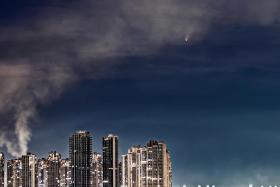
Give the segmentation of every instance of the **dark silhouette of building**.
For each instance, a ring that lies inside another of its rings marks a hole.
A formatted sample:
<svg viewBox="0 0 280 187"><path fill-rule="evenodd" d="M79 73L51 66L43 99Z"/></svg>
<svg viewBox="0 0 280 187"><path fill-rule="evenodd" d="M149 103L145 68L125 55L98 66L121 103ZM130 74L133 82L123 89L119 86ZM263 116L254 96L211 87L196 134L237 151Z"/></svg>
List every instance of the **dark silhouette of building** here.
<svg viewBox="0 0 280 187"><path fill-rule="evenodd" d="M120 161L118 167L119 172L118 170L119 181L119 186L122 186L122 161Z"/></svg>
<svg viewBox="0 0 280 187"><path fill-rule="evenodd" d="M69 138L69 156L71 163L72 170L71 174L72 182L71 186L74 187L90 187L91 175L91 166L92 144L92 138L89 132L83 131L79 131L75 133Z"/></svg>
<svg viewBox="0 0 280 187"><path fill-rule="evenodd" d="M3 153L0 153L0 187L4 187L4 172L5 162L5 158Z"/></svg>
<svg viewBox="0 0 280 187"><path fill-rule="evenodd" d="M106 137L103 137L103 187L118 187L119 185L119 172L118 168L119 164L118 159L118 136L116 136L111 134Z"/></svg>

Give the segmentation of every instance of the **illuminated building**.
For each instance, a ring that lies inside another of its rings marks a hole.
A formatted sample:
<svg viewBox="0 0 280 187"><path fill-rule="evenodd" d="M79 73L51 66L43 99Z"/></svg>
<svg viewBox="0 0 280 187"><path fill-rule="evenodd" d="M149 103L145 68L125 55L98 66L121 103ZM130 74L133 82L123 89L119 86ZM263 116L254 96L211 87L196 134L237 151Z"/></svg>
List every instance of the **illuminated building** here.
<svg viewBox="0 0 280 187"><path fill-rule="evenodd" d="M106 187L118 187L119 185L119 176L118 163L119 165L118 158L118 136L116 136L111 134L106 137L103 137L103 186Z"/></svg>
<svg viewBox="0 0 280 187"><path fill-rule="evenodd" d="M53 151L48 154L47 165L47 181L48 185L46 186L52 187L59 186L60 176L59 171L60 173L60 167L61 155L55 151Z"/></svg>
<svg viewBox="0 0 280 187"><path fill-rule="evenodd" d="M71 185L71 167L70 160L68 159L62 159L60 163L60 187L70 187Z"/></svg>
<svg viewBox="0 0 280 187"><path fill-rule="evenodd" d="M37 160L37 173L38 187L43 187L47 186L48 183L47 182L48 177L47 164L47 160L44 158Z"/></svg>
<svg viewBox="0 0 280 187"><path fill-rule="evenodd" d="M11 160L8 160L7 163L7 187L21 187L22 185L22 163L20 159L15 159Z"/></svg>
<svg viewBox="0 0 280 187"><path fill-rule="evenodd" d="M129 149L127 155L122 155L122 186L125 187L172 187L172 176L171 161L169 152L168 152L166 144L162 142L151 141L144 147L136 146Z"/></svg>
<svg viewBox="0 0 280 187"><path fill-rule="evenodd" d="M21 159L22 165L22 187L36 187L38 183L37 180L37 176L36 169L37 159L35 155L30 153L27 153L27 155L23 155Z"/></svg>
<svg viewBox="0 0 280 187"><path fill-rule="evenodd" d="M4 153L0 153L0 187L4 187L4 171L5 167L4 169L5 165L5 160Z"/></svg>
<svg viewBox="0 0 280 187"><path fill-rule="evenodd" d="M94 153L93 152L91 165L92 169L91 168L92 175L92 179L91 186L94 187L102 187L103 174L102 161L102 155L98 153Z"/></svg>
<svg viewBox="0 0 280 187"><path fill-rule="evenodd" d="M69 138L69 154L71 163L72 171L72 182L71 186L74 187L90 187L91 175L90 169L91 165L92 145L92 138L89 132L83 131L79 131L75 133Z"/></svg>

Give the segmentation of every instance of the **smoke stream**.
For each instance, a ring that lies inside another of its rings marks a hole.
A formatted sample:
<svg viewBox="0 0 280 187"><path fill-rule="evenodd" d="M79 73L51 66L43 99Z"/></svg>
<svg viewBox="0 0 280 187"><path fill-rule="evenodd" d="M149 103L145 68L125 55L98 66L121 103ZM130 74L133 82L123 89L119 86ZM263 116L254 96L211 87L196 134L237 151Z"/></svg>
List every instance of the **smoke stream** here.
<svg viewBox="0 0 280 187"><path fill-rule="evenodd" d="M0 111L3 115L12 116L14 117L4 121L8 124L1 125L2 130L0 133L0 147L6 146L7 150L12 156L17 157L27 153L28 149L28 143L31 138L31 133L30 124L36 116L36 109L39 104L46 104L57 98L66 87L75 80L75 75L72 75L72 70L66 67L58 66L33 65L28 64L24 65L6 65L0 66L0 70L2 77L0 84L1 87L6 86L6 90L0 91L0 97L4 100L0 102ZM11 130L14 123L14 134Z"/></svg>
<svg viewBox="0 0 280 187"><path fill-rule="evenodd" d="M22 154L26 153L28 150L28 142L30 141L31 135L30 128L29 130L28 124L28 120L32 118L34 115L33 109L28 109L25 111L20 111L19 115L17 117L15 133L17 135L19 144L19 152Z"/></svg>

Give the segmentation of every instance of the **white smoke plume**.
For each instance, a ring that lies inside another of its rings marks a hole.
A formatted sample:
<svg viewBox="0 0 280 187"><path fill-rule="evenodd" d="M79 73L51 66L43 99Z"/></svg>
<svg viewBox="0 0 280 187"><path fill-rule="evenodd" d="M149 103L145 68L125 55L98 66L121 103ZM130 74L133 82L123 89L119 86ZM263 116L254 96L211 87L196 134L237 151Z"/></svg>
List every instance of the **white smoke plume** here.
<svg viewBox="0 0 280 187"><path fill-rule="evenodd" d="M31 138L31 133L29 123L36 115L36 108L38 104L44 104L49 102L59 96L61 92L70 82L74 81L74 77L65 67L61 68L57 67L51 70L41 66L24 64L26 65L4 65L0 66L1 81L0 82L1 89L0 96L1 100L0 105L0 110L1 114L11 116L11 119L5 120L6 124L1 124L0 141L0 146L5 146L8 152L13 156L18 157L24 154L28 151L28 143ZM14 129L14 134L9 130Z"/></svg>
<svg viewBox="0 0 280 187"><path fill-rule="evenodd" d="M101 1L85 0L76 2L66 2L64 6L56 5L40 7L36 11L41 13L27 20L7 26L0 25L0 134L0 147L6 147L8 152L14 156L19 156L28 152L28 143L31 138L31 125L37 114L36 112L38 105L47 104L59 97L66 88L81 77L77 71L85 72L86 76L93 77L103 76L106 71L113 64L104 62L106 58L134 55L146 55L155 52L166 44L175 44L184 42L186 36L191 37L202 37L213 23L270 25L279 23L280 17L280 2L276 0L156 0L107 0Z"/></svg>

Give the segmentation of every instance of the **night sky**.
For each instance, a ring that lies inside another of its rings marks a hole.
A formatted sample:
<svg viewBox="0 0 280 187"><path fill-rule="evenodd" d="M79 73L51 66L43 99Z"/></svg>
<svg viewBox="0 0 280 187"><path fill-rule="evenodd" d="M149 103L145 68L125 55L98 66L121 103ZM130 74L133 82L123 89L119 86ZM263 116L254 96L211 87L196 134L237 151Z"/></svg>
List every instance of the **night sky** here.
<svg viewBox="0 0 280 187"><path fill-rule="evenodd" d="M179 0L106 0L102 1L94 0L22 0L4 1L0 3L0 150L14 157L28 150L43 158L51 149L61 152L64 158L68 156L68 137L76 130L88 130L93 134L94 151L101 152L101 138L111 132L120 136L120 154L125 154L128 148L134 145L145 145L148 140L153 139L165 141L171 153L173 166L174 185L192 184L214 184L218 186L247 186L251 184L276 185L280 184L280 83L280 24L280 3L276 0L200 0L196 2ZM185 36L189 39L186 43Z"/></svg>

